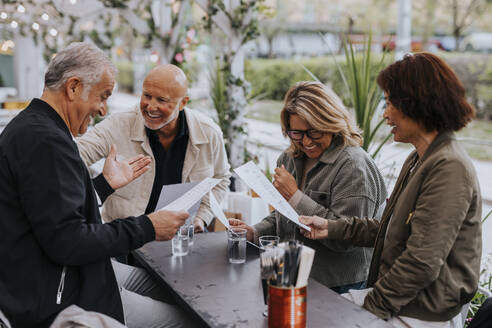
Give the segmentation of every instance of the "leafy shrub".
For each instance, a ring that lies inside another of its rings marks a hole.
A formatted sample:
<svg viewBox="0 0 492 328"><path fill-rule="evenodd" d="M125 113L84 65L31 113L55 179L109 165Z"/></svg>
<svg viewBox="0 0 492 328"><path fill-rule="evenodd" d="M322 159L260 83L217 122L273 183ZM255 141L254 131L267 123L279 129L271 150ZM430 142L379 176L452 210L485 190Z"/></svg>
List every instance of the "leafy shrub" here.
<svg viewBox="0 0 492 328"><path fill-rule="evenodd" d="M287 90L296 82L304 80L312 80L311 76L303 69L303 65L322 82L331 86L348 107L353 107L332 57L317 57L310 59L254 59L246 61L245 70L245 76L252 86L252 97L258 97L282 101ZM438 55L444 58L455 71L463 83L470 102L477 108L479 117L492 119L492 56L481 54L457 53L439 53ZM345 73L348 71L344 55L335 57ZM393 59L388 56L384 61L383 67L391 63ZM376 63L381 59L380 55L373 55L372 61Z"/></svg>
<svg viewBox="0 0 492 328"><path fill-rule="evenodd" d="M351 103L351 97L348 93L334 61L334 57L318 57L310 59L303 59L299 60L291 59L255 59L246 61L245 70L245 79L252 84L252 97L258 97L275 100L282 100L290 87L298 81L309 80L313 80L309 73L307 73L303 66L319 79L323 83L329 85L348 107L353 107ZM345 74L347 74L348 68L346 61L345 56L336 56L335 59L338 62ZM373 55L372 62L377 63L382 59L379 55ZM389 64L390 60L388 55L384 62ZM377 71L372 78L376 78Z"/></svg>
<svg viewBox="0 0 492 328"><path fill-rule="evenodd" d="M297 61L295 60L271 59L255 59L246 61L245 68L245 79L250 82L252 87L251 97L256 97L260 96L263 98L275 100L282 100L290 87L296 82L306 80L312 80L309 74L303 69L302 64L323 82L328 81L329 76L336 73L336 67L331 58L325 57Z"/></svg>

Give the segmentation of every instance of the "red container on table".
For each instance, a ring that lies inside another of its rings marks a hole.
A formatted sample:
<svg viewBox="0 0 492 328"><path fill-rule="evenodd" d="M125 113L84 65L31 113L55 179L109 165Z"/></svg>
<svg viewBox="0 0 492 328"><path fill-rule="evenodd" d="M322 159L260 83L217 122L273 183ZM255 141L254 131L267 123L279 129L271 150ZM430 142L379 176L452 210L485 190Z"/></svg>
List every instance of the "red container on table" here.
<svg viewBox="0 0 492 328"><path fill-rule="evenodd" d="M296 288L288 288L269 285L268 290L268 328L302 328L306 327L307 307L307 286Z"/></svg>

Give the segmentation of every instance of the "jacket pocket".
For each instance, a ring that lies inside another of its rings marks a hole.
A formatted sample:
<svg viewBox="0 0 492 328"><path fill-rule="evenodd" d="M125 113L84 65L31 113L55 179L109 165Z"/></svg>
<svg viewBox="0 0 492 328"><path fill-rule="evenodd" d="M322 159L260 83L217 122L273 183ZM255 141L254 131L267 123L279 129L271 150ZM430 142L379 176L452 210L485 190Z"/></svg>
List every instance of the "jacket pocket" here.
<svg viewBox="0 0 492 328"><path fill-rule="evenodd" d="M67 268L65 265L62 270L57 292L56 304L61 304L62 296L64 288L65 283L65 279L67 270Z"/></svg>

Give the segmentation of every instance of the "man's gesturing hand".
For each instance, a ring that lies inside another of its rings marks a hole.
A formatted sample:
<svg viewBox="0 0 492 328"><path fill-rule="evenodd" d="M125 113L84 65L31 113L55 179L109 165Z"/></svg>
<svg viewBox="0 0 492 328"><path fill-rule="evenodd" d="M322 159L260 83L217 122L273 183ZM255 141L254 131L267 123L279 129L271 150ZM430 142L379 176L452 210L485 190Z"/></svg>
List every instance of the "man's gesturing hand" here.
<svg viewBox="0 0 492 328"><path fill-rule="evenodd" d="M179 227L184 224L189 215L187 211L171 211L161 210L148 215L154 227L156 238L159 241L172 239Z"/></svg>
<svg viewBox="0 0 492 328"><path fill-rule="evenodd" d="M138 155L127 160L121 161L116 161L116 145L112 144L110 152L104 163L103 174L104 177L110 186L115 190L124 186L131 182L143 174L150 168L151 158L148 156Z"/></svg>

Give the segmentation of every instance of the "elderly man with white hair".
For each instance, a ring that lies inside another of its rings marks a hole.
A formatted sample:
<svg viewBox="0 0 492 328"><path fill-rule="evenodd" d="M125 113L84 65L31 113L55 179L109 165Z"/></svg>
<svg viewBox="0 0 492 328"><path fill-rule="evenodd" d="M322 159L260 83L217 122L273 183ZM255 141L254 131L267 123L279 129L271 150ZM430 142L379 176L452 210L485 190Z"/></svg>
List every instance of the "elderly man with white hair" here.
<svg viewBox="0 0 492 328"><path fill-rule="evenodd" d="M87 169L80 156L73 138L85 132L94 115L106 115L106 101L113 91L115 68L105 54L94 46L84 43L75 43L58 53L50 62L45 77L45 86L41 99L33 99L27 108L11 121L0 136L0 272L0 308L13 327L48 327L60 311L72 305L107 315L131 327L190 327L189 321L177 307L135 293L135 288L120 281L129 271L121 272L119 264L112 264L110 257L123 255L153 240L170 240L189 215L185 212L161 211L114 220L106 224L102 224L95 192ZM117 161L114 146L106 162L103 173L94 183L105 199L109 192L127 184L146 171L151 158L138 156L124 162Z"/></svg>

